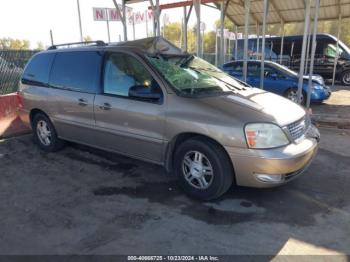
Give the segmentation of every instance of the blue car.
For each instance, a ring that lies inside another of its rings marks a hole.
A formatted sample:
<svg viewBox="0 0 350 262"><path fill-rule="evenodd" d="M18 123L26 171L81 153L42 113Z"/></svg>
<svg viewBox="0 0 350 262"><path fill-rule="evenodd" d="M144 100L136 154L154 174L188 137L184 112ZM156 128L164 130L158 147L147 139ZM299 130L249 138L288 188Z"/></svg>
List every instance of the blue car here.
<svg viewBox="0 0 350 262"><path fill-rule="evenodd" d="M299 78L297 73L284 66L271 61L265 61L264 72L264 90L266 90L283 96L297 103L297 96L298 82ZM312 78L311 102L321 102L329 98L331 94L331 91L329 87L325 85L324 80L321 76L315 75ZM247 75L247 83L254 87L260 87L260 74L261 62L258 60L248 60ZM232 61L223 65L222 68L225 72L237 79L243 80L243 61ZM302 103L305 103L308 86L308 76L304 76L304 80L302 96Z"/></svg>

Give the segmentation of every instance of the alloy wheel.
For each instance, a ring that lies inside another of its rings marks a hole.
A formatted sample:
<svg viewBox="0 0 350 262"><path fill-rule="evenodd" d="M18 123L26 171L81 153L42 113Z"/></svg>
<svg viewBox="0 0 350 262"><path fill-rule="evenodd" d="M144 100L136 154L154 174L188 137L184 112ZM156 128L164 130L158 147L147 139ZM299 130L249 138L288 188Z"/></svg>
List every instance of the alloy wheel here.
<svg viewBox="0 0 350 262"><path fill-rule="evenodd" d="M343 74L342 79L343 83L347 85L350 85L350 72L347 72Z"/></svg>
<svg viewBox="0 0 350 262"><path fill-rule="evenodd" d="M41 120L40 119L37 123L36 129L37 135L40 141L43 145L48 146L51 144L51 132L50 128L46 122L47 121Z"/></svg>
<svg viewBox="0 0 350 262"><path fill-rule="evenodd" d="M300 102L298 100L298 94L297 90L290 90L288 93L287 98L292 101L296 103ZM301 95L301 100L302 104L304 100L304 96L302 93Z"/></svg>
<svg viewBox="0 0 350 262"><path fill-rule="evenodd" d="M203 190L208 189L211 184L213 180L214 176L213 168L210 162L206 156L202 153L197 151L191 151L186 153L183 159L182 164L182 171L185 178L189 185L195 188Z"/></svg>

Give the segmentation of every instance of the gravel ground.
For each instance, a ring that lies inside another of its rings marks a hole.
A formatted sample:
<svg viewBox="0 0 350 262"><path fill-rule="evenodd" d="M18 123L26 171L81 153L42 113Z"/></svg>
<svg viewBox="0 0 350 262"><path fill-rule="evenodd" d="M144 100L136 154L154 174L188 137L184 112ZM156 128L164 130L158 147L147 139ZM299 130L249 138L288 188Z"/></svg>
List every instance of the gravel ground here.
<svg viewBox="0 0 350 262"><path fill-rule="evenodd" d="M321 129L322 140L317 157L303 176L283 187L265 190L234 187L219 200L211 202L200 202L187 198L178 187L175 180L160 167L97 150L72 144L58 153L44 153L33 144L31 134L0 141L0 254L207 254L264 254L272 256L278 254L350 254L350 130Z"/></svg>

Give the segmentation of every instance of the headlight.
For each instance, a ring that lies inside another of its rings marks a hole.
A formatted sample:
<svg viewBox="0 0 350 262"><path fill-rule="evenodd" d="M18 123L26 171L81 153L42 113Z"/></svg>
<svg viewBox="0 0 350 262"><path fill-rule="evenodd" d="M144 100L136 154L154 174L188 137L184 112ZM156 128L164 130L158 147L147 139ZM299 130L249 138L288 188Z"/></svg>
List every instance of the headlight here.
<svg viewBox="0 0 350 262"><path fill-rule="evenodd" d="M282 146L287 145L290 143L288 139L285 134L280 127L274 124L262 123L253 123L245 125L245 133L248 146L251 148L261 149L266 148L273 148Z"/></svg>

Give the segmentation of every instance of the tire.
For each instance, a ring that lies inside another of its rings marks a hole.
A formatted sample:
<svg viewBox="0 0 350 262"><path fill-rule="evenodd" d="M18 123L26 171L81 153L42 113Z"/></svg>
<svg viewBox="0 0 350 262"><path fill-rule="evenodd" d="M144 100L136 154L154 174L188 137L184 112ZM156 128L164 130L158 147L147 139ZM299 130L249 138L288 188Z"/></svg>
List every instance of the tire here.
<svg viewBox="0 0 350 262"><path fill-rule="evenodd" d="M295 88L291 88L289 89L285 92L284 97L296 103L298 103L297 94L297 89ZM302 100L301 104L304 105L306 104L306 96L303 90L302 92Z"/></svg>
<svg viewBox="0 0 350 262"><path fill-rule="evenodd" d="M348 70L341 73L341 79L340 79L342 84L348 86L350 85L350 70Z"/></svg>
<svg viewBox="0 0 350 262"><path fill-rule="evenodd" d="M54 152L60 150L64 145L64 141L58 138L57 133L52 123L48 117L44 114L42 113L38 113L34 115L32 123L34 139L35 143L43 150L47 152Z"/></svg>
<svg viewBox="0 0 350 262"><path fill-rule="evenodd" d="M231 187L234 178L234 174L231 162L223 148L208 139L198 137L187 140L178 146L175 152L174 159L174 172L181 186L188 196L201 200L210 200L215 199L222 195ZM207 175L203 175L206 171ZM204 177L205 182L202 181Z"/></svg>

